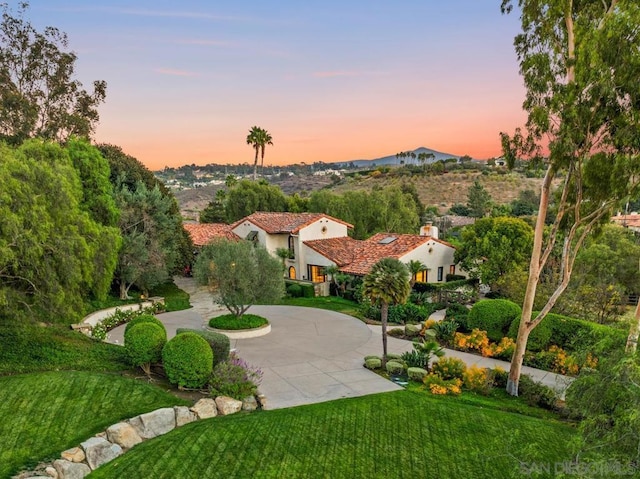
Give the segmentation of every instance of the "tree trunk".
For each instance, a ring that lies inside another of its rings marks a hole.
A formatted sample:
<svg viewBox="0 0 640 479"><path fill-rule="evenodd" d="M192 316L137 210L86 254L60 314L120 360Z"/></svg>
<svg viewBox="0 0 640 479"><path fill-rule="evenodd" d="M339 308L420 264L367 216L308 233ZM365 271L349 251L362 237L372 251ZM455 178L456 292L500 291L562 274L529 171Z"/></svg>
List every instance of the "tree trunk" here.
<svg viewBox="0 0 640 479"><path fill-rule="evenodd" d="M382 336L383 352L382 363L382 367L385 368L387 360L387 326L388 312L389 306L385 301L381 305L381 316Z"/></svg>
<svg viewBox="0 0 640 479"><path fill-rule="evenodd" d="M524 355L526 348L529 332L530 334L529 323L531 320L537 287L542 266L540 262L544 237L545 219L547 213L552 181L554 174L550 166L545 175L541 192L538 215L536 221L536 226L534 232L534 240L531 257L528 280L523 303L521 320L516 343L516 349L512 357L507 386L507 392L512 395L517 396L518 387Z"/></svg>
<svg viewBox="0 0 640 479"><path fill-rule="evenodd" d="M121 281L120 284L120 298L121 300L125 300L129 299L128 293L129 287L128 288L125 281Z"/></svg>
<svg viewBox="0 0 640 479"><path fill-rule="evenodd" d="M257 181L257 174L258 158L258 154L259 150L257 146L256 145L256 150L254 162L253 181Z"/></svg>
<svg viewBox="0 0 640 479"><path fill-rule="evenodd" d="M522 318L519 327L517 339L514 352L511 361L511 366L508 379L507 381L506 390L511 396L518 396L518 387L521 374L522 365L526 349L528 337L533 328L529 328L527 323Z"/></svg>

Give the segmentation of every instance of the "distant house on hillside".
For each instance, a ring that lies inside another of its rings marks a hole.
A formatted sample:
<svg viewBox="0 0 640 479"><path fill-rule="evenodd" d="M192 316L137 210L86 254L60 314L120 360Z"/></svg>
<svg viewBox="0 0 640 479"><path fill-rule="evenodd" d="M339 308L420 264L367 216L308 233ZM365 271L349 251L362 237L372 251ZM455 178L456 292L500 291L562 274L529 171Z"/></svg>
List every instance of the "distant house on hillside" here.
<svg viewBox="0 0 640 479"><path fill-rule="evenodd" d="M619 214L611 218L612 222L636 232L640 232L640 214L633 212L633 213L626 215Z"/></svg>
<svg viewBox="0 0 640 479"><path fill-rule="evenodd" d="M405 264L414 259L420 261L427 267L415 276L416 281L433 283L446 281L446 274L465 274L456 264L454 259L455 247L438 238L438 228L428 224L421 228L420 234L379 233L366 240L355 240L347 234L352 225L336 218L320 213L294 213L256 212L231 225L213 224L185 224L196 246L201 246L217 238L223 237L236 239L240 238L259 243L275 256L277 248L285 248L290 252L285 262L287 278L325 284L328 280L325 268L336 265L344 273L359 276L365 276L374 264L384 257L396 258Z"/></svg>

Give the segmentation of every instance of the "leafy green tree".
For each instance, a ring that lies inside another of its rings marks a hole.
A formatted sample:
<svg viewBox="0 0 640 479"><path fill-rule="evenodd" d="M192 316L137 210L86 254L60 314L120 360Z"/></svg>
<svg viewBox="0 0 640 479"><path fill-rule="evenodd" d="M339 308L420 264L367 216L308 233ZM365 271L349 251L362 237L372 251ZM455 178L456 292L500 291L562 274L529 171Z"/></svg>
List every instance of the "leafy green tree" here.
<svg viewBox="0 0 640 479"><path fill-rule="evenodd" d="M602 360L596 369L583 369L580 375L570 386L566 395L566 402L568 409L581 418L579 427L580 439L577 459L584 455L592 462L610 465L613 460L629 468L629 477L634 470L637 476L640 457L640 417L638 413L640 406L640 365L638 356L616 354Z"/></svg>
<svg viewBox="0 0 640 479"><path fill-rule="evenodd" d="M263 162L266 145L273 145L272 138L270 134L265 130L257 126L252 126L246 139L247 144L252 146L255 151L253 179L255 182L257 179L257 173L258 157L261 153L262 164Z"/></svg>
<svg viewBox="0 0 640 479"><path fill-rule="evenodd" d="M462 246L456 250L455 261L460 263L461 267L469 273L471 277L480 279L484 284L493 285L501 277L507 273L516 270L525 270L530 257L533 239L533 229L521 219L508 217L488 217L479 219L474 224L464 227L461 237Z"/></svg>
<svg viewBox="0 0 640 479"><path fill-rule="evenodd" d="M517 198L511 202L512 216L529 216L536 213L539 202L539 197L537 193L530 189L520 191Z"/></svg>
<svg viewBox="0 0 640 479"><path fill-rule="evenodd" d="M109 164L110 172L110 181L114 189L121 190L124 186L131 191L138 189L140 182L144 184L147 190L157 189L170 205L170 214L178 220L181 216L177 202L171 191L147 168L137 159L127 154L118 146L107 144L96 145ZM183 270L185 266L192 264L194 247L190 235L182 226L181 221L173 221L168 227L172 229L166 233L174 243L174 248L177 252L177 257L173 263L174 267L173 273Z"/></svg>
<svg viewBox="0 0 640 479"><path fill-rule="evenodd" d="M467 207L469 210L469 216L479 218L481 218L487 215L491 208L491 196L480 183L476 178L472 186L469 187L468 196Z"/></svg>
<svg viewBox="0 0 640 479"><path fill-rule="evenodd" d="M120 238L116 228L106 227L93 219L83 206L84 195L80 179L66 150L56 144L30 140L15 150L0 144L0 269L0 316L14 317L18 314L46 320L72 322L79 319L83 310L83 297L92 292L98 297L103 297L106 293L112 277Z"/></svg>
<svg viewBox="0 0 640 479"><path fill-rule="evenodd" d="M389 305L401 304L405 303L409 295L411 288L409 281L410 275L405 265L395 258L383 258L372 267L370 271L364 278L362 286L362 294L373 302L380 305L381 315L383 352L382 365L384 367L387 357L387 326Z"/></svg>
<svg viewBox="0 0 640 479"><path fill-rule="evenodd" d="M242 180L227 191L225 203L225 209L227 221L231 223L236 221L257 211L282 212L287 210L287 199L281 189L277 186L270 185L265 181L254 182L246 180Z"/></svg>
<svg viewBox="0 0 640 479"><path fill-rule="evenodd" d="M29 3L21 2L17 12L12 12L6 3L2 4L2 20L0 24L0 138L16 146L32 136L51 140L62 141L73 135L86 137L90 135L99 118L97 106L104 101L106 94L106 81L94 81L94 92L88 92L74 76L76 54L67 51L68 43L66 34L53 27L47 27L40 32L24 17Z"/></svg>
<svg viewBox="0 0 640 479"><path fill-rule="evenodd" d="M264 248L247 241L239 241L217 240L203 247L194 266L194 274L197 281L203 285L208 285L211 291L217 298L220 304L224 306L239 319L252 305L258 303L268 303L281 299L285 292L281 261L271 256Z"/></svg>
<svg viewBox="0 0 640 479"><path fill-rule="evenodd" d="M199 217L199 223L222 223L226 222L226 216L225 207L224 203L216 198L212 201L200 212Z"/></svg>
<svg viewBox="0 0 640 479"><path fill-rule="evenodd" d="M455 203L449 210L449 214L453 215L464 216L471 216L471 211L469 207L465 205L459 203Z"/></svg>
<svg viewBox="0 0 640 479"><path fill-rule="evenodd" d="M123 240L122 248L120 249L116 271L116 279L119 285L121 299L127 299L130 287L135 284L146 294L154 287L167 281L175 266L178 256L178 246L174 236L176 230L181 227L181 219L173 213L171 198L162 194L158 188L148 189L144 182L139 181L132 191L125 182L116 189L116 201L121 212L119 225Z"/></svg>
<svg viewBox="0 0 640 479"><path fill-rule="evenodd" d="M517 3L521 15L522 31L514 40L526 89L524 108L529 112L525 135L518 128L513 136L502 141L506 157L528 157L536 161L545 161L547 166L542 186L522 315L506 391L517 396L521 368L529 334L545 318L569 284L577 254L593 228L610 215L613 208L629 197L637 196L640 161L640 144L637 140L640 118L637 113L640 96L640 85L636 75L640 61L640 3L627 0L605 0L598 2L555 0L502 0L502 11L508 14ZM556 287L539 313L532 318L533 306L542 272L555 266ZM557 214L545 236L545 222L552 193L552 185L555 178L562 178L562 186L556 202ZM558 262L549 263L557 242L562 251ZM541 153L544 146L549 151L544 160Z"/></svg>

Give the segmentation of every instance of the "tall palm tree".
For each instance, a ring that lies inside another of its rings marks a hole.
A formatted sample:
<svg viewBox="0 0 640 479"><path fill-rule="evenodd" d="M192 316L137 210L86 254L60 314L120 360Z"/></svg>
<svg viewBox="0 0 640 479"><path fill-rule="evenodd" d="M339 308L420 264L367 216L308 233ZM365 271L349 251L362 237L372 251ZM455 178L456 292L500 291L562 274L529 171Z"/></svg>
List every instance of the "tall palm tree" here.
<svg viewBox="0 0 640 479"><path fill-rule="evenodd" d="M372 267L369 273L364 277L362 293L372 301L380 304L381 312L383 355L382 362L384 367L387 357L387 325L389 305L396 304L400 304L405 303L410 293L409 272L404 264L397 259L391 258L383 258Z"/></svg>
<svg viewBox="0 0 640 479"><path fill-rule="evenodd" d="M253 179L255 182L257 179L257 171L258 157L261 145L261 139L262 135L261 133L262 129L257 126L253 126L250 130L248 135L246 139L247 144L251 145L255 152Z"/></svg>
<svg viewBox="0 0 640 479"><path fill-rule="evenodd" d="M261 169L263 176L264 174L263 169L264 159L265 149L266 145L273 145L272 139L273 141L273 139L269 132L263 129L262 130L262 135L261 139L262 141L260 146L261 150Z"/></svg>
<svg viewBox="0 0 640 479"><path fill-rule="evenodd" d="M263 167L265 150L266 145L273 145L272 136L265 130L257 126L253 126L250 130L246 140L249 145L255 150L254 167L253 180L257 181L257 173L258 157L261 153L261 167Z"/></svg>
<svg viewBox="0 0 640 479"><path fill-rule="evenodd" d="M408 270L411 275L410 281L410 285L412 289L416 281L417 274L423 271L427 268L425 264L418 260L410 260L406 265Z"/></svg>

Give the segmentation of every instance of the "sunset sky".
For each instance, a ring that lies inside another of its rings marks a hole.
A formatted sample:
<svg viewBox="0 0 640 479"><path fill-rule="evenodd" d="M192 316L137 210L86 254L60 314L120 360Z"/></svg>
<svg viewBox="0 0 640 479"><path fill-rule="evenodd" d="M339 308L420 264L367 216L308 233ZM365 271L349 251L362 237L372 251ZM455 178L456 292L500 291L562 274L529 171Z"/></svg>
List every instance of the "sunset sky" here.
<svg viewBox="0 0 640 479"><path fill-rule="evenodd" d="M190 164L253 162L253 150L245 143L248 130L256 124L272 134L275 146L267 148L265 164L324 161L328 162L380 157L423 146L448 153L483 158L500 155L499 131L511 131L525 121L521 106L524 94L512 41L519 28L517 15L502 16L499 0L387 0L259 1L153 0L96 2L83 0L32 0L28 17L36 27L55 26L69 34L70 48L78 54L77 76L87 87L96 79L108 81L107 100L100 108L101 119L94 139L118 145L152 169Z"/></svg>

